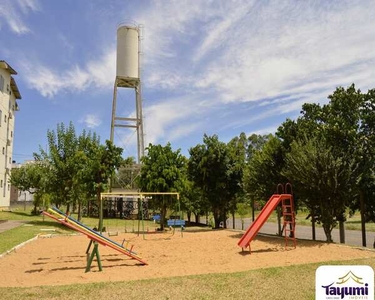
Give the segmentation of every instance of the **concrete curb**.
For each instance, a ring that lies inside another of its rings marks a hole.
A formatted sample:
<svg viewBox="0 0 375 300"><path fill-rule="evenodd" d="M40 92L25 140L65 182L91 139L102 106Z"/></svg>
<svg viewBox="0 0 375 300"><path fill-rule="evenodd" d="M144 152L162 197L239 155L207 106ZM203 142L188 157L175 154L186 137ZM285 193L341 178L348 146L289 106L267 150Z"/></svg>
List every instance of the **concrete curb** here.
<svg viewBox="0 0 375 300"><path fill-rule="evenodd" d="M33 238L21 243L22 244L17 245L11 249L1 254L0 255L0 259L13 252L15 252L19 249L25 245L38 239L39 238L49 238L65 236L72 236L81 235L79 234L43 234L39 233L38 235Z"/></svg>
<svg viewBox="0 0 375 300"><path fill-rule="evenodd" d="M39 238L39 234L33 238L21 243L22 244L20 244L5 252L1 254L0 253L0 258L2 258L7 255L18 250L20 248L29 243L38 239Z"/></svg>

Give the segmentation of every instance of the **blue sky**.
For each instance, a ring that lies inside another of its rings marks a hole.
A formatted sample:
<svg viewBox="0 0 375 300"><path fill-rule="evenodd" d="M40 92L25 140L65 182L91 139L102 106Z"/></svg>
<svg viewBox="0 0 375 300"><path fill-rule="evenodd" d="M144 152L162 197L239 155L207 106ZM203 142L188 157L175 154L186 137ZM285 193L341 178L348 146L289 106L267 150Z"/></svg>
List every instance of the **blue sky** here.
<svg viewBox="0 0 375 300"><path fill-rule="evenodd" d="M304 102L324 103L337 86L347 86L354 82L363 91L375 87L375 1L276 1L184 0L174 1L49 0L0 0L0 59L6 60L19 74L15 77L22 96L19 102L20 110L16 116L14 159L19 162L32 158L32 153L46 146L46 130L56 128L57 123L73 121L78 133L84 129L96 131L103 141L109 138L112 99L116 59L116 32L119 22L132 20L144 26L143 37L142 75L145 123L145 144L171 142L174 149L180 148L185 155L190 147L202 142L203 134L218 134L220 139L226 142L242 132L262 134L272 132L287 118L296 118ZM132 131L116 129L116 144L124 148L124 156L135 155L136 134ZM118 115L132 116L134 112L133 94L128 89L120 89L118 101Z"/></svg>

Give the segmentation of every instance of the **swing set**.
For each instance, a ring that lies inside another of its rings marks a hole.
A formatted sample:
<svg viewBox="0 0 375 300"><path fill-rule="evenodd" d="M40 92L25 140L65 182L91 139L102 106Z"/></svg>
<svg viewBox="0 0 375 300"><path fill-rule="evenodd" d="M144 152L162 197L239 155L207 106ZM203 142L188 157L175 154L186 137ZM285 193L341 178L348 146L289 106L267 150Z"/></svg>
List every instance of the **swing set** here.
<svg viewBox="0 0 375 300"><path fill-rule="evenodd" d="M130 206L130 211L133 212L136 210L138 211L137 217L138 221L137 231L139 236L142 231L143 237L144 240L146 231L145 228L144 220L150 218L145 217L144 204L148 201L154 196L163 196L163 205L165 200L165 196L171 196L176 197L177 203L177 208L179 212L178 217L177 215L173 216L175 220L179 218L179 221L175 221L173 225L179 225L181 230L181 237L183 237L183 229L185 224L182 219L182 214L180 206L180 194L176 192L112 192L108 193L101 193L100 197L99 218L99 226L101 233L103 228L103 201L113 201L113 199L117 199L122 201L126 206ZM116 232L108 232L109 235L118 235L118 231ZM175 230L175 226L170 226L174 234ZM133 232L135 232L134 227L134 217L133 220ZM130 201L138 205L129 204ZM135 214L130 214L131 216L135 216ZM172 220L168 220L168 225L170 222ZM126 231L126 222L125 224L125 233ZM120 211L120 215L122 215L122 211ZM175 212L176 208L172 211ZM116 228L118 223L116 222Z"/></svg>

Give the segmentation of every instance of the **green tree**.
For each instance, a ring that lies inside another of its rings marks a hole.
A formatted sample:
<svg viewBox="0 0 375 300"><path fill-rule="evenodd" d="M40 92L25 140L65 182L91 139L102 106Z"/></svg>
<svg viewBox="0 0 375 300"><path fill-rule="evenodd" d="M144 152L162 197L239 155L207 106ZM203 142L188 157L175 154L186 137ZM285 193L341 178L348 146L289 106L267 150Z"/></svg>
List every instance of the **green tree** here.
<svg viewBox="0 0 375 300"><path fill-rule="evenodd" d="M57 205L63 204L67 205L67 212L69 212L72 201L71 195L74 188L73 174L76 174L77 170L75 155L78 149L78 141L76 135L75 129L71 121L67 128L63 123L58 124L56 132L53 130L48 130L47 135L48 147L48 151L46 151L40 147L40 154L34 153L34 156L37 161L44 162L50 166L50 169L48 173L49 179L48 188L51 193L53 202Z"/></svg>
<svg viewBox="0 0 375 300"><path fill-rule="evenodd" d="M262 148L253 152L252 157L249 161L244 174L244 185L247 192L251 199L262 200L268 199L274 192L278 183L285 181L285 177L281 175L281 171L284 165L284 154L281 142L277 137L271 135L267 137L267 141Z"/></svg>
<svg viewBox="0 0 375 300"><path fill-rule="evenodd" d="M83 202L92 197L96 197L98 202L100 201L100 193L104 191L107 187L108 179L120 165L122 158L122 149L113 145L110 141L106 141L105 145L101 145L99 137L94 133L84 131L77 137L74 126L71 121L68 127L61 123L57 125L57 130L48 130L47 134L48 144L48 152L41 148L39 153L34 154L37 161L49 167L46 171L48 178L46 190L51 194L53 202L57 205L63 204L67 206L67 212L71 211L69 207L78 205L80 219L80 208Z"/></svg>
<svg viewBox="0 0 375 300"><path fill-rule="evenodd" d="M241 133L239 137L233 138L227 145L229 159L228 182L228 194L230 202L229 205L229 210L232 215L233 224L233 228L235 228L235 213L237 208L237 204L244 201L245 197L245 192L243 187L243 183L244 171L247 159L248 141L245 133Z"/></svg>
<svg viewBox="0 0 375 300"><path fill-rule="evenodd" d="M230 172L230 160L228 152L227 145L219 140L217 135L210 136L204 135L203 140L203 144L199 144L189 149L190 156L188 166L188 171L190 179L194 182L195 185L201 189L203 196L209 204L215 220L215 228L219 228L220 222L226 223L226 214L228 210L230 198L228 176Z"/></svg>
<svg viewBox="0 0 375 300"><path fill-rule="evenodd" d="M303 199L305 199L306 206L312 211L318 212L317 221L321 222L328 242L332 242L332 238L331 233L350 200L348 196L346 187L350 185L350 174L356 171L356 166L354 160L350 156L338 157L333 154L332 147L328 145L324 139L313 137L305 140L292 142L291 151L286 154L286 167L282 173L291 180Z"/></svg>
<svg viewBox="0 0 375 300"><path fill-rule="evenodd" d="M330 149L332 155L331 158L335 160L345 157L347 161L356 162L357 166L354 171L350 169L352 173L345 172L350 178L340 178L344 181L338 183L343 191L342 202L351 207L359 207L358 195L363 195L368 181L370 163L368 163L363 159L366 146L364 142L366 134L361 136L361 132L366 123L363 111L363 106L366 102L363 95L353 84L346 89L341 87L337 88L332 95L328 95L329 103L322 106L318 104L304 104L302 108L302 115L295 121L288 120L278 129L278 136L282 138L284 149L288 151L293 140L302 143L307 137L319 140L325 140L324 145ZM334 210L338 215L332 217L339 222L340 228L340 241L345 242L344 230L345 212L345 208L340 204L341 210ZM351 164L346 166L351 169ZM316 170L311 170L312 174Z"/></svg>
<svg viewBox="0 0 375 300"><path fill-rule="evenodd" d="M34 206L33 213L37 213L38 209L43 203L48 205L49 197L46 191L47 190L48 174L48 168L46 165L39 162L34 162L24 165L19 168L13 169L10 177L10 181L11 185L15 186L18 190L22 191L26 191L34 195Z"/></svg>
<svg viewBox="0 0 375 300"><path fill-rule="evenodd" d="M141 172L138 183L141 191L148 192L180 192L183 188L183 169L185 161L184 157L180 154L180 149L173 151L170 142L166 146L156 145L148 144L150 145L146 148L147 154L141 158L142 164ZM155 207L161 210L161 230L164 230L164 225L167 208L173 206L172 201L175 201L171 199L165 200L170 197L158 196L153 196L153 203Z"/></svg>

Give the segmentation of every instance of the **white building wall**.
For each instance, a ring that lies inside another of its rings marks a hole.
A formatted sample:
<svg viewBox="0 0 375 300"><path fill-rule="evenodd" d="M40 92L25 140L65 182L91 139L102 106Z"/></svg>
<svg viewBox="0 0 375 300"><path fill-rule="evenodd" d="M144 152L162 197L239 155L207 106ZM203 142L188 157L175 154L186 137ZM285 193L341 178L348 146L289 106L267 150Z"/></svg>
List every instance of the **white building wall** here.
<svg viewBox="0 0 375 300"><path fill-rule="evenodd" d="M11 85L11 75L8 69L0 68L0 208L8 208L10 204L10 187L9 178L11 170L13 149L14 126L16 105L16 98L10 87Z"/></svg>

